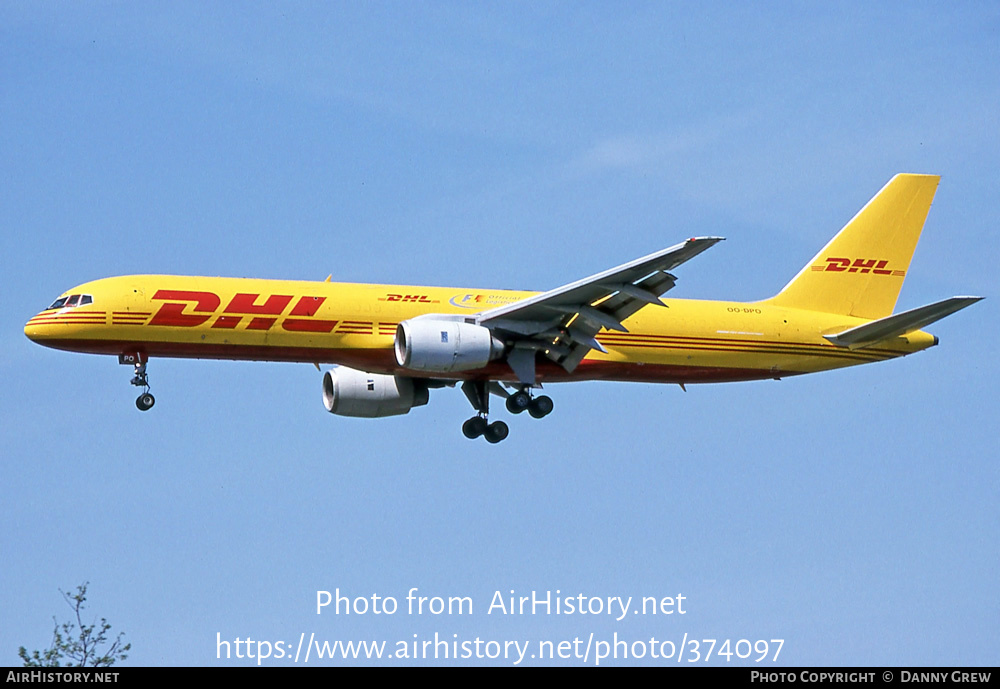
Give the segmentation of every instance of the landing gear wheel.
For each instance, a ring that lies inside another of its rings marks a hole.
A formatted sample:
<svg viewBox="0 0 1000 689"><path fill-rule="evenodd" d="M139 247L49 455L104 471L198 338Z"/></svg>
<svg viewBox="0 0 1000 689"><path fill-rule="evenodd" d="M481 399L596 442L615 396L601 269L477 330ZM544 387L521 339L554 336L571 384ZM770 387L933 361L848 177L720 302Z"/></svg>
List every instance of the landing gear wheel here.
<svg viewBox="0 0 1000 689"><path fill-rule="evenodd" d="M491 392L500 396L505 394L497 383L491 383L487 381L465 381L462 385L462 390L478 414L464 422L462 429L463 433L469 440L484 436L489 443L493 444L503 441L509 434L509 429L506 423L497 420L491 424L488 420L489 408L489 396ZM513 395L505 395L509 398L522 394L526 397L529 403L522 405L522 410L530 404L530 395L523 389ZM508 402L508 409L513 409L516 404Z"/></svg>
<svg viewBox="0 0 1000 689"><path fill-rule="evenodd" d="M552 399L544 395L532 400L528 408L530 414L534 419L542 418L552 412L554 405Z"/></svg>
<svg viewBox="0 0 1000 689"><path fill-rule="evenodd" d="M146 411L153 407L155 400L154 396L149 392L149 385L148 376L146 370L146 361L144 356L134 353L127 353L119 356L119 363L134 363L134 376L130 382L133 386L143 387L143 393L138 396L135 403L137 408L141 411Z"/></svg>
<svg viewBox="0 0 1000 689"><path fill-rule="evenodd" d="M488 425L486 420L478 415L467 420L462 427L463 434L470 439L474 439L479 437L488 431Z"/></svg>
<svg viewBox="0 0 1000 689"><path fill-rule="evenodd" d="M509 412L513 414L519 414L528 409L532 402L530 395L526 391L522 390L510 395L506 401L506 407Z"/></svg>
<svg viewBox="0 0 1000 689"><path fill-rule="evenodd" d="M507 437L509 433L509 429L506 423L502 421L496 421L488 426L484 434L487 441L492 444L499 443Z"/></svg>

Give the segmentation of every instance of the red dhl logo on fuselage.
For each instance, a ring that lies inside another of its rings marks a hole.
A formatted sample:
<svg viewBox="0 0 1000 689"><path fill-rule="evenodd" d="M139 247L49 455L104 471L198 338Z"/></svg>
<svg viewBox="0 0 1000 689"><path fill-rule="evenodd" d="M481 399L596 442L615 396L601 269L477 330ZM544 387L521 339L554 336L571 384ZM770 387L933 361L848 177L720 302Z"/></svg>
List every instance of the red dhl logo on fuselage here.
<svg viewBox="0 0 1000 689"><path fill-rule="evenodd" d="M431 300L428 295L420 295L400 294L390 293L384 297L380 297L378 301L397 302L435 303L438 303L438 300Z"/></svg>
<svg viewBox="0 0 1000 689"><path fill-rule="evenodd" d="M204 324L218 313L222 299L216 294L209 292L177 290L158 290L151 299L165 301L149 322L149 326L195 327ZM262 298L260 294L240 293L234 296L211 326L213 328L234 329L249 317L246 330L269 330L277 321L277 317L283 315L294 297L290 295L272 295ZM313 317L326 298L313 296L299 297L281 324L281 328L291 332L330 333L337 324L336 320L317 319Z"/></svg>
<svg viewBox="0 0 1000 689"><path fill-rule="evenodd" d="M812 271L835 272L844 272L865 274L870 273L877 275L888 275L905 276L905 271L887 269L888 259L862 259L836 258L825 258L826 265L815 265L811 266Z"/></svg>

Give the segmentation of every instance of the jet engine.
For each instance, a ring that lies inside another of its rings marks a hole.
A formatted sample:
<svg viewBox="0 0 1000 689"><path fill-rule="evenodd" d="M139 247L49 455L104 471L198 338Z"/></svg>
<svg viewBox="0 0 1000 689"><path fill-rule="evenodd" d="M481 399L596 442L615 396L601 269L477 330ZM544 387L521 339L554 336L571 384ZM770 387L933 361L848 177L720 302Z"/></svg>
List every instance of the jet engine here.
<svg viewBox="0 0 1000 689"><path fill-rule="evenodd" d="M323 379L323 404L329 412L343 416L369 418L376 418L406 414L414 407L427 404L429 397L428 385L422 381L399 376L368 373L341 366L325 373Z"/></svg>
<svg viewBox="0 0 1000 689"><path fill-rule="evenodd" d="M404 368L421 371L442 372L466 371L480 368L503 354L504 346L487 327L459 321L416 318L400 322L397 327L395 339L395 354L397 363Z"/></svg>

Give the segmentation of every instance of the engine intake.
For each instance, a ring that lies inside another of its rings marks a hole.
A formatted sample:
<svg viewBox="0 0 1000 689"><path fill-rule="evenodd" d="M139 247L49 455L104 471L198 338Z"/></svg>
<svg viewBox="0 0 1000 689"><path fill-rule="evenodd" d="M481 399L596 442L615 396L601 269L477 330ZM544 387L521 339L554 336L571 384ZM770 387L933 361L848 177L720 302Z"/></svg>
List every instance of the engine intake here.
<svg viewBox="0 0 1000 689"><path fill-rule="evenodd" d="M397 327L395 339L395 354L397 363L404 368L420 371L447 372L474 370L482 367L503 354L504 346L488 328L476 324L457 321L426 319L414 319L401 322Z"/></svg>
<svg viewBox="0 0 1000 689"><path fill-rule="evenodd" d="M401 376L368 373L341 366L325 373L323 379L323 403L328 412L342 416L368 418L378 418L406 414L414 407L427 404L429 397L428 387L424 382Z"/></svg>

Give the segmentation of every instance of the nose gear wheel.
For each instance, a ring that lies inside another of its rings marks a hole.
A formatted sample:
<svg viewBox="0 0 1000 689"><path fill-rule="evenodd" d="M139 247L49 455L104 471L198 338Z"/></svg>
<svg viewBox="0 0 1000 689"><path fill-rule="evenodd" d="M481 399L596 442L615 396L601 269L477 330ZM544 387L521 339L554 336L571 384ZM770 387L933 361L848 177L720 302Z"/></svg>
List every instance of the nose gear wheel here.
<svg viewBox="0 0 1000 689"><path fill-rule="evenodd" d="M137 362L134 366L134 375L131 381L132 386L143 387L144 391L138 396L135 403L137 408L141 411L148 411L155 403L155 398L149 391L149 386L148 377L146 371L146 362Z"/></svg>

